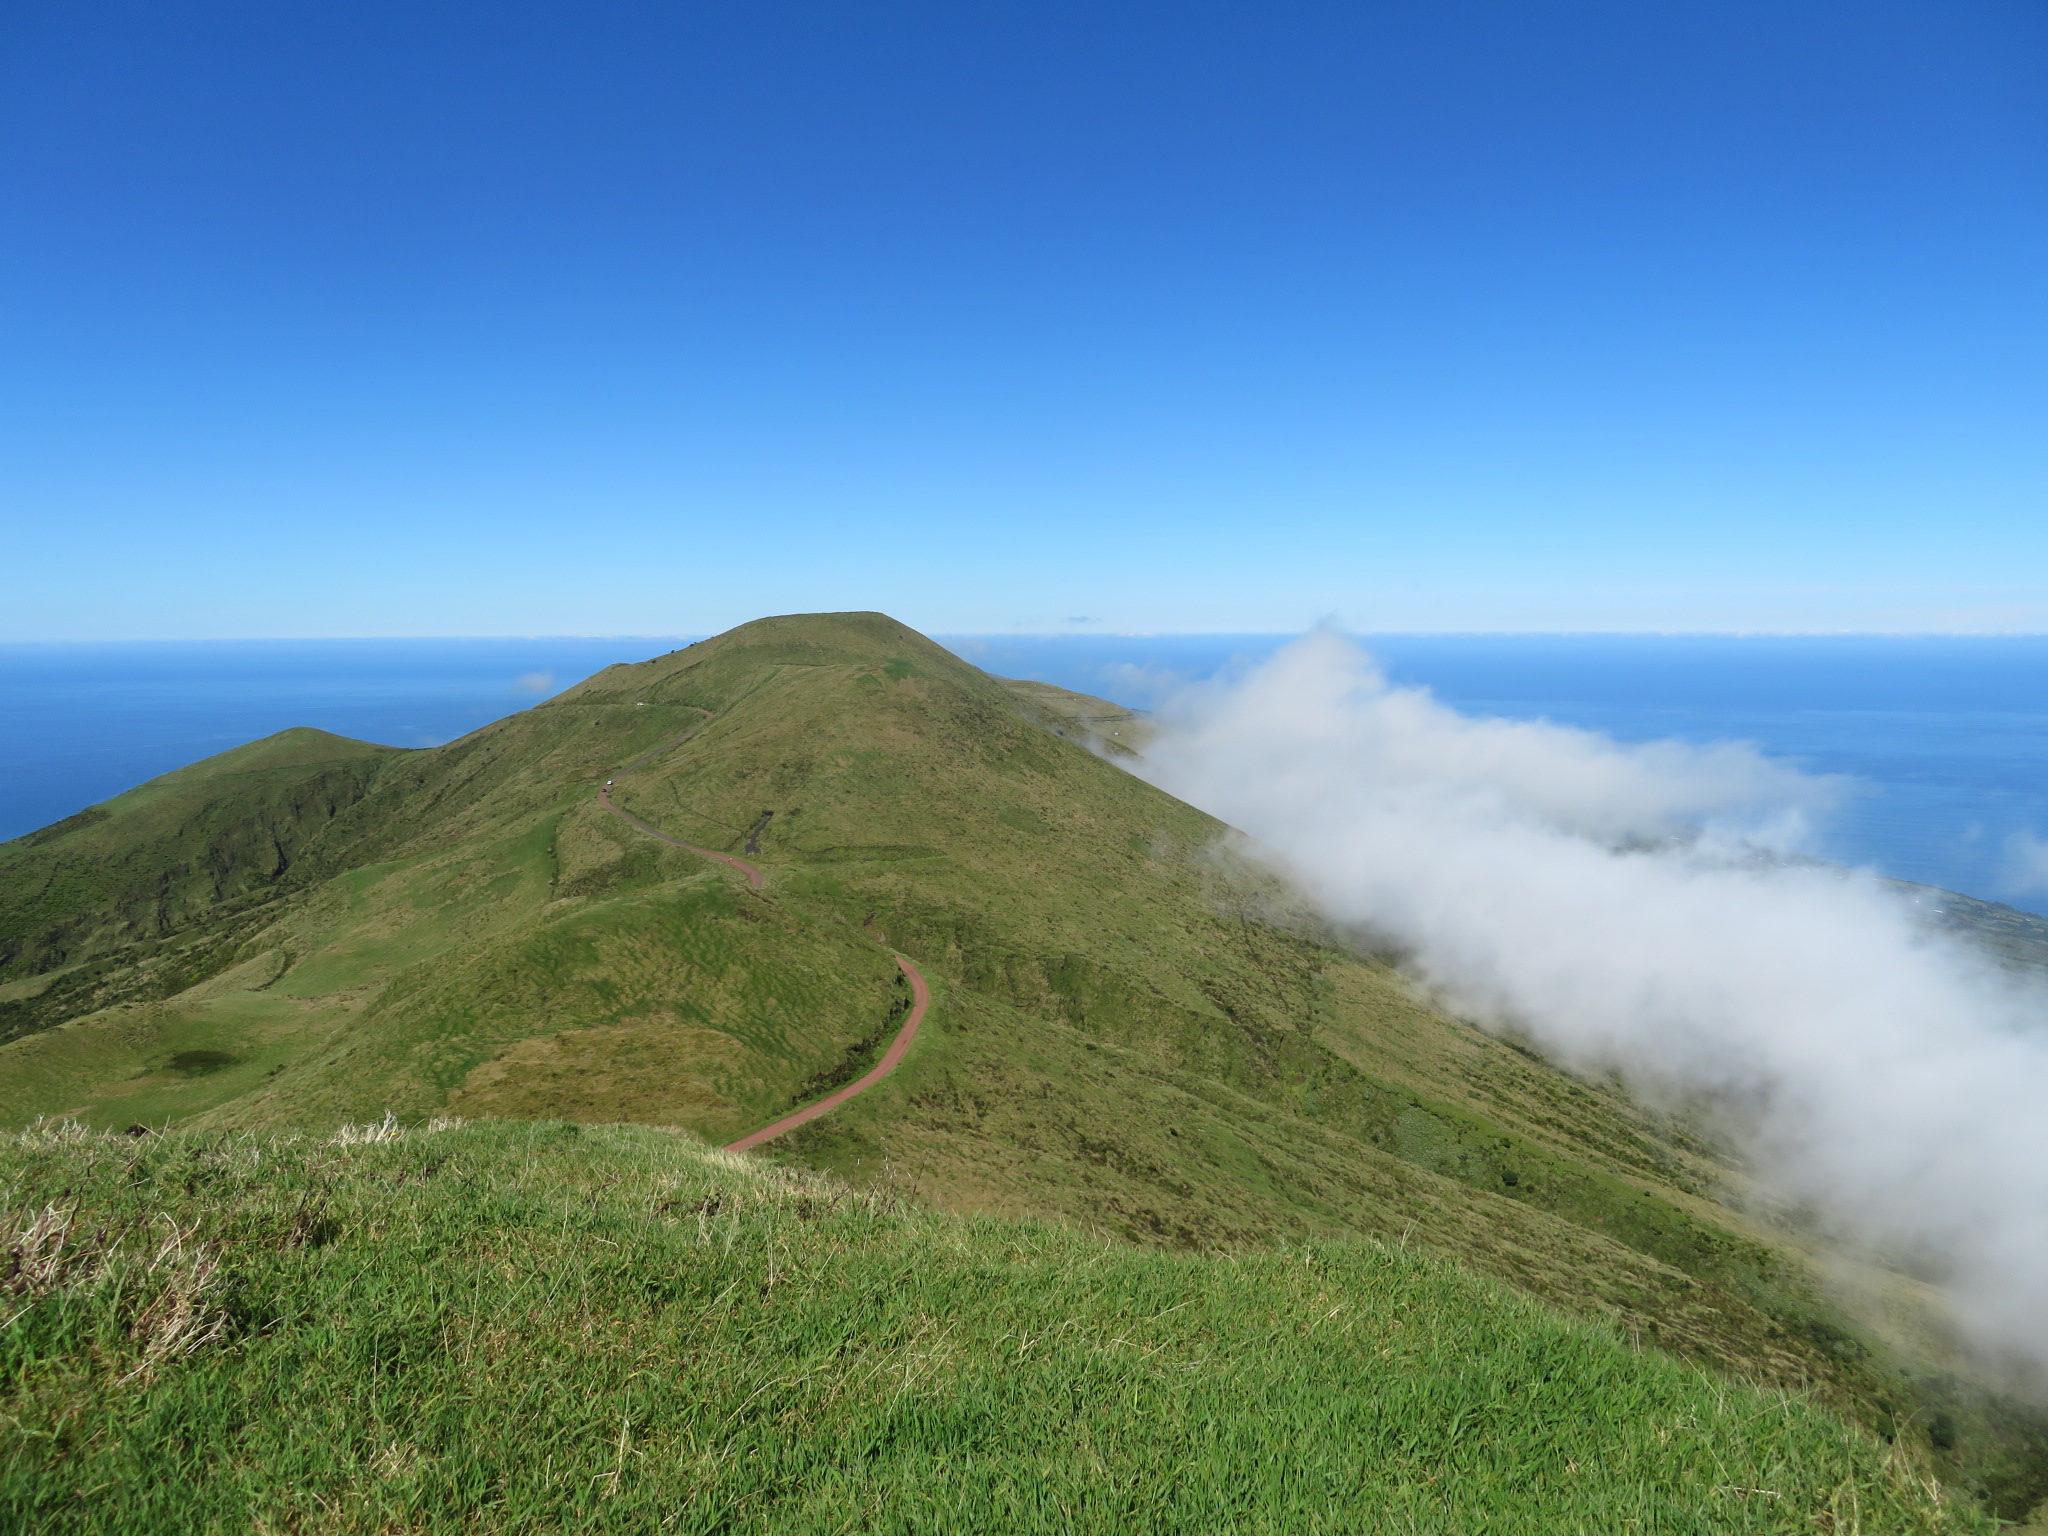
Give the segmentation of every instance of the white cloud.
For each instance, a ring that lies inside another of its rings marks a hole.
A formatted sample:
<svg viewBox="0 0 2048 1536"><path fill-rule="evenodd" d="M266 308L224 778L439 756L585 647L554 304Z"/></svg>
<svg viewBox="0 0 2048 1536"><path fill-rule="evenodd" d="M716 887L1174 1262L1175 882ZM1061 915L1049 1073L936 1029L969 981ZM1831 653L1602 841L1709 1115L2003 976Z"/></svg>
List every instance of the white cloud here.
<svg viewBox="0 0 2048 1536"><path fill-rule="evenodd" d="M1524 1031L1565 1061L1624 1072L1647 1092L1681 1089L1739 1107L1750 1154L1779 1193L1829 1211L1844 1232L1877 1244L1950 1257L1954 1289L1978 1335L2048 1362L2048 1125L2048 996L1926 928L1911 906L1868 875L1790 859L1844 786L1802 775L1744 746L1630 745L1555 725L1464 717L1422 691L1391 687L1348 641L1322 633L1290 647L1240 681L1186 698L1140 771L1247 833L1335 918L1396 942L1419 981L1465 1015Z"/></svg>

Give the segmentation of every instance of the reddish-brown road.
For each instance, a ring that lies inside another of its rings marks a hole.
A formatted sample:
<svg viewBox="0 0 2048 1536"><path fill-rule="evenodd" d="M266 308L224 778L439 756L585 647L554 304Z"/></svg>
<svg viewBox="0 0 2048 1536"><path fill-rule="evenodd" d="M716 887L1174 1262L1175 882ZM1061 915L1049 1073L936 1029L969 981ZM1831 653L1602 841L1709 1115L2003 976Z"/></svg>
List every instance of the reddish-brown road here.
<svg viewBox="0 0 2048 1536"><path fill-rule="evenodd" d="M895 962L912 987L912 1005L903 1025L871 1071L825 1097L727 1145L725 1151L747 1151L819 1117L889 1076L906 1056L930 1004L929 986L913 963L898 955ZM731 855L685 843L654 828L613 803L609 793L615 779L599 787L599 805L643 833L681 849L727 865L744 875L752 889L761 889L765 880L760 868ZM619 771L619 776L638 768L660 752L680 743L698 728L664 742Z"/></svg>
<svg viewBox="0 0 2048 1536"><path fill-rule="evenodd" d="M781 1135L819 1117L866 1090L892 1073L908 1052L931 1001L928 985L913 963L898 955L897 964L912 988L912 1005L904 1024L874 1067L861 1077L821 1099L727 1145L726 1151L744 1151Z"/></svg>
<svg viewBox="0 0 2048 1536"><path fill-rule="evenodd" d="M734 856L688 844L665 834L615 805L609 798L609 784L600 788L599 801L604 808L644 833L679 848L725 864L745 875L750 886L756 890L762 887L764 878L761 869Z"/></svg>

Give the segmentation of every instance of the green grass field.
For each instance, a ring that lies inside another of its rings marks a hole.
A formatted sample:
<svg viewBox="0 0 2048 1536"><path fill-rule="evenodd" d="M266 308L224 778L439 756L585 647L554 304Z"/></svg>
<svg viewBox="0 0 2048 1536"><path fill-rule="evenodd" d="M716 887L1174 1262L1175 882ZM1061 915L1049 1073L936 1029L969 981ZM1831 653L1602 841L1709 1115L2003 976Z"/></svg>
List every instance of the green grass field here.
<svg viewBox="0 0 2048 1536"><path fill-rule="evenodd" d="M893 950L929 977L936 1002L907 1061L884 1083L775 1144L777 1158L934 1212L1051 1223L1141 1264L1211 1264L1204 1255L1403 1246L1734 1382L1804 1394L1925 1465L1987 1511L2018 1517L2048 1497L2048 1415L1984 1390L1940 1334L1940 1298L1910 1278L1866 1266L1858 1304L1845 1304L1802 1234L1745 1211L1741 1170L1694 1130L1429 1007L1391 967L1332 936L1214 820L1148 785L1085 742L1143 725L1101 700L989 677L883 615L836 614L767 619L645 663L619 667L445 747L400 752L300 730L235 749L0 848L0 1128L65 1116L93 1128L309 1136L383 1116L640 1124L719 1144L769 1122L856 1067L903 1005ZM764 888L607 815L595 792L611 778L619 804L674 837L736 854L755 836Z"/></svg>
<svg viewBox="0 0 2048 1536"><path fill-rule="evenodd" d="M679 1134L634 1127L483 1123L358 1142L198 1132L132 1139L58 1127L8 1137L0 1151L8 1208L1 1334L0 1526L43 1532L988 1532L1925 1533L1990 1530L1906 1455L1793 1395L1733 1385L1410 1250L1356 1241L1196 1256L1103 1241L1055 1225L933 1214L823 1177L734 1159Z"/></svg>

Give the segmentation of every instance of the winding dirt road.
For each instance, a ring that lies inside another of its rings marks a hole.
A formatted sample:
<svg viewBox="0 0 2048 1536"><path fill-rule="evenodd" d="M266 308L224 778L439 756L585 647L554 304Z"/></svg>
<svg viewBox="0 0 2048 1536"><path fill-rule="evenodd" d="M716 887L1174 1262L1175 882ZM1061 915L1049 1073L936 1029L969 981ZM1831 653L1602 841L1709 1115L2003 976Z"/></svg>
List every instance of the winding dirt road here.
<svg viewBox="0 0 2048 1536"><path fill-rule="evenodd" d="M599 788L599 802L604 808L645 834L676 847L725 864L746 876L751 888L761 889L765 877L759 868L736 857L686 843L665 834L615 805L609 798L610 784Z"/></svg>
<svg viewBox="0 0 2048 1536"><path fill-rule="evenodd" d="M912 988L912 1006L902 1027L886 1049L878 1063L866 1074L829 1095L727 1145L725 1150L735 1152L744 1151L781 1135L819 1117L869 1088L892 1073L907 1053L929 1006L930 996L928 984L911 961L898 955L896 962Z"/></svg>
<svg viewBox="0 0 2048 1536"><path fill-rule="evenodd" d="M912 1005L904 1023L872 1070L826 1096L725 1146L724 1151L743 1152L780 1136L819 1117L889 1076L907 1055L930 1004L929 985L912 962L898 954L895 961L912 988ZM683 742L710 721L710 711L703 722L664 741L618 770L598 791L598 804L642 833L689 852L722 863L744 875L752 889L760 890L765 882L762 870L742 859L675 839L614 804L609 793L618 778L638 769L658 755Z"/></svg>

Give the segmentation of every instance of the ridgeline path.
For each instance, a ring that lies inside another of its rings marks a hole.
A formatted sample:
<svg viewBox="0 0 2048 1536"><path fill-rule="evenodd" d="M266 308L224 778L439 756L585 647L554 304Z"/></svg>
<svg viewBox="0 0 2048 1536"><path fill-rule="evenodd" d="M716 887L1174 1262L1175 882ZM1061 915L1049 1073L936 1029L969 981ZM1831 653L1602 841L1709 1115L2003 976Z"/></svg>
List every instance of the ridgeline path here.
<svg viewBox="0 0 2048 1536"><path fill-rule="evenodd" d="M929 1006L930 996L928 984L913 963L899 955L895 961L912 988L912 1005L904 1023L875 1066L861 1077L821 1099L727 1145L725 1150L733 1152L745 1151L807 1123L861 1093L892 1073L907 1053Z"/></svg>
<svg viewBox="0 0 2048 1536"><path fill-rule="evenodd" d="M750 887L760 890L764 881L763 872L757 867L736 857L683 842L667 835L617 806L609 798L609 785L600 788L599 801L604 808L645 834L686 851L726 864L746 876Z"/></svg>
<svg viewBox="0 0 2048 1536"><path fill-rule="evenodd" d="M912 1002L907 1018L874 1067L853 1082L725 1146L726 1152L744 1152L808 1123L863 1092L890 1075L904 1059L930 1006L929 985L912 962L898 954L895 962L911 986ZM757 866L731 855L693 845L672 837L627 812L612 801L609 793L617 778L638 769L658 755L685 741L711 721L710 711L703 711L705 718L698 725L664 740L620 769L598 789L598 804L642 833L689 852L725 864L744 875L752 889L760 890L764 883L764 874Z"/></svg>

